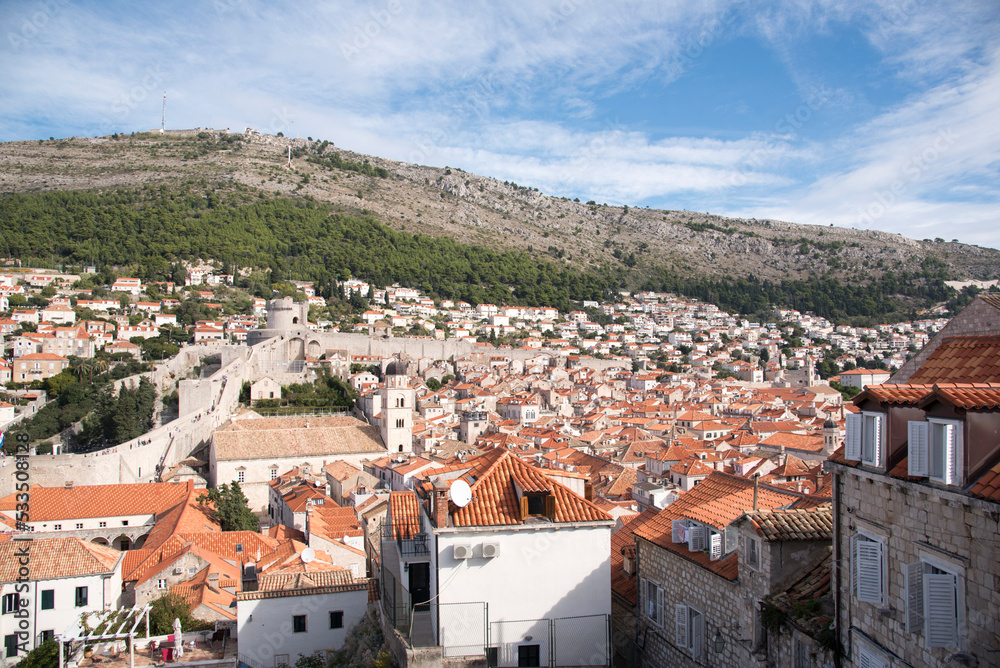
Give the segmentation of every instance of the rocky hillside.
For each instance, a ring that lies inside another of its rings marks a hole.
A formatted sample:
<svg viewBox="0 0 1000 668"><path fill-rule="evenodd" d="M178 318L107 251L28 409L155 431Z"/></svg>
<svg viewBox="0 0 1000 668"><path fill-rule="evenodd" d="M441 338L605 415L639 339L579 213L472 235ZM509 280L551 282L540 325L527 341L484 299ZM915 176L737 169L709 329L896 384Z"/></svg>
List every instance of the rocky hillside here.
<svg viewBox="0 0 1000 668"><path fill-rule="evenodd" d="M222 189L241 187L294 197L306 197L368 211L393 228L409 232L449 236L460 242L495 248L518 248L586 268L621 265L641 270L661 266L687 273L785 279L824 274L848 280L876 276L888 271L919 271L921 267L942 268L950 280L980 280L1000 278L1000 251L940 240L917 240L877 231L803 225L771 220L733 219L696 212L618 207L547 196L529 187L464 172L456 167L441 169L392 161L340 150L332 144L270 136L193 130L189 131L0 144L0 193L79 189L103 190L151 184L208 183Z"/></svg>

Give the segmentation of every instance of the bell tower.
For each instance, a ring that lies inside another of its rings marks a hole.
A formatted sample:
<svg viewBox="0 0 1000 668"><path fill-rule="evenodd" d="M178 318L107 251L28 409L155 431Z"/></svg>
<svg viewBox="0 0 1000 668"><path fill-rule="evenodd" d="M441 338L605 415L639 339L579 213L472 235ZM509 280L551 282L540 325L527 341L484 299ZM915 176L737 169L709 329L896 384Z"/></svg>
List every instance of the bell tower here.
<svg viewBox="0 0 1000 668"><path fill-rule="evenodd" d="M387 366L384 375L384 383L380 391L381 405L380 431L383 442L389 453L412 453L413 410L415 409L415 391L409 387L406 371L406 364L399 360L395 360Z"/></svg>

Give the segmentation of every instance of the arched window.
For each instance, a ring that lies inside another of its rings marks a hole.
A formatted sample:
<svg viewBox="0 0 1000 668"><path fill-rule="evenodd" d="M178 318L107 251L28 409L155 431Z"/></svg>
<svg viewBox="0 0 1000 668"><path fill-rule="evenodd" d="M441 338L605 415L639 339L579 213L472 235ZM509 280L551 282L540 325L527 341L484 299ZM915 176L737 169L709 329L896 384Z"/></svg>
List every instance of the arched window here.
<svg viewBox="0 0 1000 668"><path fill-rule="evenodd" d="M404 407L404 398L402 397L398 397L397 399L396 406L399 407Z"/></svg>
<svg viewBox="0 0 1000 668"><path fill-rule="evenodd" d="M297 317L293 317L292 322L292 324L299 324L299 318Z"/></svg>

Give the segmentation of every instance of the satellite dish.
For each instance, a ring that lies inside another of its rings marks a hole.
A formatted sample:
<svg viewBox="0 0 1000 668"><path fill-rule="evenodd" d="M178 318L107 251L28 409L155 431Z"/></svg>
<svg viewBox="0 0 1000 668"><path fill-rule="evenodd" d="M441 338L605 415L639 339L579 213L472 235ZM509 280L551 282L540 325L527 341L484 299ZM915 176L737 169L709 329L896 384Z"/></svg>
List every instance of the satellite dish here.
<svg viewBox="0 0 1000 668"><path fill-rule="evenodd" d="M307 563L311 562L316 559L316 555L314 549L307 547L302 552L300 556L302 562Z"/></svg>
<svg viewBox="0 0 1000 668"><path fill-rule="evenodd" d="M472 499L472 491L470 486L463 479L458 479L451 484L448 495L451 501L461 509L470 503Z"/></svg>

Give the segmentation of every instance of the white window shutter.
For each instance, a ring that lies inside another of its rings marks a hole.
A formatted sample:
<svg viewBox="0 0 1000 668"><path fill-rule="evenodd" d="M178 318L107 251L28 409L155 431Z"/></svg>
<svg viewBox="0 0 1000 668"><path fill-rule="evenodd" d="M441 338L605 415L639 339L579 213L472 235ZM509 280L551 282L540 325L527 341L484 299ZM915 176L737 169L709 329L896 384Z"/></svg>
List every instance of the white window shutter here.
<svg viewBox="0 0 1000 668"><path fill-rule="evenodd" d="M711 560L717 560L721 558L722 554L722 535L716 532L711 532L709 539L709 551Z"/></svg>
<svg viewBox="0 0 1000 668"><path fill-rule="evenodd" d="M957 591L957 579L955 575L944 573L927 573L923 575L926 630L926 639L929 647L941 647L948 648L957 647L958 642L956 621L957 615L956 595Z"/></svg>
<svg viewBox="0 0 1000 668"><path fill-rule="evenodd" d="M679 647L683 648L687 648L688 630L688 609L686 605L675 604L675 640L674 644Z"/></svg>
<svg viewBox="0 0 1000 668"><path fill-rule="evenodd" d="M690 621L691 627L691 647L692 657L696 660L700 660L703 654L704 638L704 619L702 614L696 611L691 611L691 617Z"/></svg>
<svg viewBox="0 0 1000 668"><path fill-rule="evenodd" d="M904 573L906 602L906 631L911 634L922 633L924 621L923 598L923 585L924 563L919 561L904 565Z"/></svg>
<svg viewBox="0 0 1000 668"><path fill-rule="evenodd" d="M944 451L944 464L945 468L943 478L944 483L948 485L954 485L958 484L958 480L959 464L958 459L959 455L958 440L958 430L954 424L944 424L942 430L942 435Z"/></svg>
<svg viewBox="0 0 1000 668"><path fill-rule="evenodd" d="M850 537L851 570L851 590L853 595L857 597L858 591L858 567L859 563L858 550L857 546L859 542L859 536L856 534Z"/></svg>
<svg viewBox="0 0 1000 668"><path fill-rule="evenodd" d="M847 414L846 419L845 448L845 458L849 460L857 461L861 460L862 454L862 436L863 416L860 414Z"/></svg>
<svg viewBox="0 0 1000 668"><path fill-rule="evenodd" d="M886 434L886 415L880 414L875 417L873 428L873 454L872 463L877 466L882 466L882 453L884 449Z"/></svg>
<svg viewBox="0 0 1000 668"><path fill-rule="evenodd" d="M864 647L859 645L859 668L888 668L887 662L876 656Z"/></svg>
<svg viewBox="0 0 1000 668"><path fill-rule="evenodd" d="M859 600L880 605L883 601L882 594L883 589L882 582L882 543L862 539L857 541L857 596Z"/></svg>
<svg viewBox="0 0 1000 668"><path fill-rule="evenodd" d="M657 587L656 592L656 624L662 628L664 621L663 594L663 590L661 587Z"/></svg>
<svg viewBox="0 0 1000 668"><path fill-rule="evenodd" d="M689 529L688 549L693 552L705 551L706 547L706 528L703 526L694 526Z"/></svg>
<svg viewBox="0 0 1000 668"><path fill-rule="evenodd" d="M929 423L921 421L908 421L908 475L916 477L928 476L930 472L929 467Z"/></svg>
<svg viewBox="0 0 1000 668"><path fill-rule="evenodd" d="M686 542L680 537L683 532L682 520L678 519L673 519L675 520L671 520L672 540L673 543Z"/></svg>

